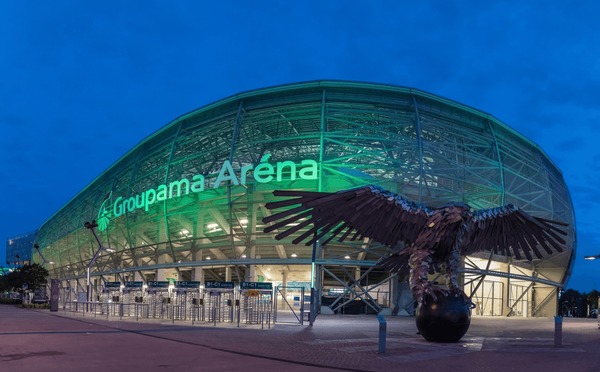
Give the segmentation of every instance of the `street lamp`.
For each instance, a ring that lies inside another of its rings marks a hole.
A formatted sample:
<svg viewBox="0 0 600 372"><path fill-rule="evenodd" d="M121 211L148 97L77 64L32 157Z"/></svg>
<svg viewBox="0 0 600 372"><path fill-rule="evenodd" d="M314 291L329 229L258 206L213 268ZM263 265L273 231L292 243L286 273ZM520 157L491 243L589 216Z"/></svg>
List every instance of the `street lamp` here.
<svg viewBox="0 0 600 372"><path fill-rule="evenodd" d="M92 288L90 277L91 268L97 258L102 250L105 250L111 253L116 251L110 248L104 247L101 242L97 234L96 233L95 229L98 225L94 219L92 222L85 222L83 226L91 231L99 246L95 253L89 262L87 266L87 288L86 301L89 302L91 301L92 292Z"/></svg>

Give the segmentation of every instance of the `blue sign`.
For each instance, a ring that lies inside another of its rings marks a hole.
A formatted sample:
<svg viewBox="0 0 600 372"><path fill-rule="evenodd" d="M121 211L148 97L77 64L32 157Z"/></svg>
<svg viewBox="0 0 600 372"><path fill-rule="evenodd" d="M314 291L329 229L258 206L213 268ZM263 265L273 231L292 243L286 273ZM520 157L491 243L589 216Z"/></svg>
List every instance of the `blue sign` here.
<svg viewBox="0 0 600 372"><path fill-rule="evenodd" d="M199 288L200 284L200 282L198 281L176 281L175 283L175 287L180 288Z"/></svg>
<svg viewBox="0 0 600 372"><path fill-rule="evenodd" d="M169 284L169 281L148 281L147 284L149 288L168 288Z"/></svg>
<svg viewBox="0 0 600 372"><path fill-rule="evenodd" d="M143 284L143 282L141 281L133 281L131 282L125 282L125 288L142 288Z"/></svg>
<svg viewBox="0 0 600 372"><path fill-rule="evenodd" d="M241 282L240 285L240 289L244 290L247 289L255 289L268 290L272 290L272 283L270 282Z"/></svg>
<svg viewBox="0 0 600 372"><path fill-rule="evenodd" d="M211 281L205 281L205 288L210 289L233 289L234 287L234 283L232 282Z"/></svg>

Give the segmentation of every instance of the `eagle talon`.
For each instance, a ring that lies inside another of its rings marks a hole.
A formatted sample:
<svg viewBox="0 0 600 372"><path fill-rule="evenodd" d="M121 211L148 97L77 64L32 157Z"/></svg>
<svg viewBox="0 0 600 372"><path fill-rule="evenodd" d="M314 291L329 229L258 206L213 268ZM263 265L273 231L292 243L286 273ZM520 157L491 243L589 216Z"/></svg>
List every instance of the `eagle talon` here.
<svg viewBox="0 0 600 372"><path fill-rule="evenodd" d="M422 284L421 290L416 292L414 297L416 298L418 303L427 304L429 300L433 301L435 304L441 296L448 296L449 294L447 290L443 288L429 282L427 282Z"/></svg>
<svg viewBox="0 0 600 372"><path fill-rule="evenodd" d="M476 308L475 304L471 301L470 297L466 295L466 293L462 290L458 288L453 288L448 291L448 293L452 293L453 294L455 298L462 298L463 302L471 309Z"/></svg>

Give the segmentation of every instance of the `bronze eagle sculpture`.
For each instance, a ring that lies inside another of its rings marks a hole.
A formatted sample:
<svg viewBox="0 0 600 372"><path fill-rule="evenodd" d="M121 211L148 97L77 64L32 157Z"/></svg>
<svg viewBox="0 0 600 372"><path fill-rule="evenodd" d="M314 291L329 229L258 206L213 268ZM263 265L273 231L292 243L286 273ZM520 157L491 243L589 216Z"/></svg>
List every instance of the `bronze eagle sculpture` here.
<svg viewBox="0 0 600 372"><path fill-rule="evenodd" d="M564 251L566 244L564 237L568 234L559 226L569 226L565 223L532 216L511 204L495 208L474 210L464 203L450 203L438 208L430 208L408 200L399 195L376 186L371 185L333 193L296 191L275 191L273 195L290 198L285 200L267 203L266 208L271 209L286 208L285 210L263 218L264 223L275 222L264 229L266 233L278 231L275 238L280 240L309 227L292 241L295 245L304 241L307 246L324 237L320 245L325 245L337 236L340 241L368 238L381 243L397 251L377 264L387 272L408 272L411 292L418 303L425 303L428 294L435 302L439 295L462 296L468 305L471 301L458 286L457 278L460 256L482 251L490 251L519 259L533 260L533 256L543 258L542 250L549 254ZM441 272L446 280L447 290L428 281L428 273Z"/></svg>

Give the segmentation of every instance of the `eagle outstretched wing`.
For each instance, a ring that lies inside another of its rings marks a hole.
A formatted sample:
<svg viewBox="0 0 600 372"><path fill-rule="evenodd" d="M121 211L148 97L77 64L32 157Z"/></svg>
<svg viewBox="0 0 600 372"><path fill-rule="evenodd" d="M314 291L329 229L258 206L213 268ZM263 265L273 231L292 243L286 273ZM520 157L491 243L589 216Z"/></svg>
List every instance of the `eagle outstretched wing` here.
<svg viewBox="0 0 600 372"><path fill-rule="evenodd" d="M548 254L555 252L561 252L567 247L564 237L568 234L558 226L569 226L565 223L532 216L510 204L502 207L474 211L472 219L462 243L461 255L467 255L481 251L489 251L508 256L512 256L519 260L525 258L530 261L533 259L532 252L538 259L543 257L540 247Z"/></svg>
<svg viewBox="0 0 600 372"><path fill-rule="evenodd" d="M285 228L274 237L279 240L310 226L307 230L293 240L294 245L304 241L307 246L327 235L322 244L326 244L335 237L340 241L357 239L367 237L393 248L400 241L408 242L415 239L423 227L427 218L431 213L430 209L405 199L401 196L376 186L365 186L358 188L332 193L296 191L274 191L275 196L291 197L291 199L267 203L265 208L272 209L293 207L264 218L265 223L276 222L264 229L266 233Z"/></svg>

